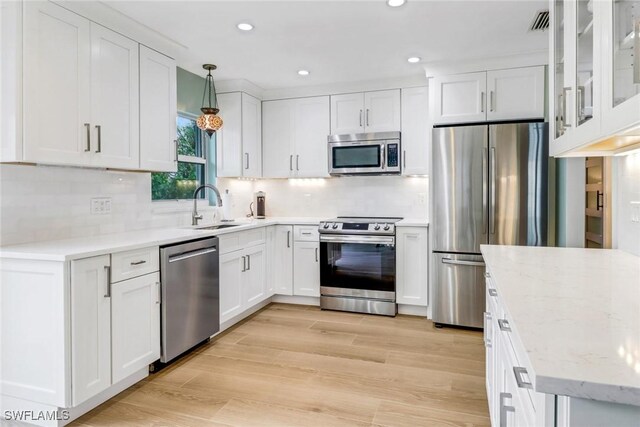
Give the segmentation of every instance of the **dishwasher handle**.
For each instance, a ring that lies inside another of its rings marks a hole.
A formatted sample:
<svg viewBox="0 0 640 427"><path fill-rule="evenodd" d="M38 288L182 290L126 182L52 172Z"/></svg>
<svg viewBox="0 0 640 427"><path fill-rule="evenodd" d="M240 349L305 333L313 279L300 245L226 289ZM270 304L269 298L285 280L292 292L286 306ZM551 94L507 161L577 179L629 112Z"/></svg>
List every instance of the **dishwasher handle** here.
<svg viewBox="0 0 640 427"><path fill-rule="evenodd" d="M211 253L217 252L217 247L212 247L210 248L200 249L192 251L189 251L174 255L169 257L168 262L170 263L179 261Z"/></svg>

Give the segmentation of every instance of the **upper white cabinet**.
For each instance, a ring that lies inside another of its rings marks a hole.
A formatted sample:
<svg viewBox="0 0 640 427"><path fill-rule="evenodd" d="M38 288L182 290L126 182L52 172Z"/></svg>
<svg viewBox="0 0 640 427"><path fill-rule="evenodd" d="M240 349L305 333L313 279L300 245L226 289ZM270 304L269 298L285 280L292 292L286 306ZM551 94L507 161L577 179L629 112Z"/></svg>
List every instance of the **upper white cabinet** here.
<svg viewBox="0 0 640 427"><path fill-rule="evenodd" d="M176 65L174 60L52 2L35 1L17 3L6 10L12 12L2 17L2 26L10 27L11 31L3 32L2 62L9 61L18 63L2 75L2 87L17 88L9 93L7 105L3 104L3 114L15 119L2 121L11 124L12 129L3 134L2 162L24 162L138 170L175 171L177 167L175 156L176 120Z"/></svg>
<svg viewBox="0 0 640 427"><path fill-rule="evenodd" d="M544 119L544 66L528 67L444 76L433 78L433 92L434 124L474 123L487 121L540 119Z"/></svg>
<svg viewBox="0 0 640 427"><path fill-rule="evenodd" d="M323 177L328 176L327 156L327 137L330 131L329 106L329 97L325 96L286 100L268 101L263 103L263 141L264 159L263 176L271 178L304 177Z"/></svg>
<svg viewBox="0 0 640 427"><path fill-rule="evenodd" d="M216 134L217 162L217 177L262 177L262 110L261 101L245 93L235 92L217 95L218 105L220 109L220 115L224 122L223 126Z"/></svg>
<svg viewBox="0 0 640 427"><path fill-rule="evenodd" d="M396 264L397 276L397 284L396 297L397 303L421 306L427 306L428 302L428 268L427 264L428 256L428 232L427 228L417 227L398 227L396 231L397 265Z"/></svg>
<svg viewBox="0 0 640 427"><path fill-rule="evenodd" d="M336 95L331 95L331 134L346 134L353 133L399 131L401 126L400 119L400 89L374 91L370 92Z"/></svg>
<svg viewBox="0 0 640 427"><path fill-rule="evenodd" d="M24 68L24 98L23 102L24 120L24 159L16 159L31 162L88 166L92 163L92 151L96 145L91 140L96 133L91 124L91 21L50 2L23 2L24 22Z"/></svg>
<svg viewBox="0 0 640 427"><path fill-rule="evenodd" d="M140 50L140 168L145 170L173 172L177 171L177 132L176 127L177 111L176 65L174 60L153 50L141 45Z"/></svg>
<svg viewBox="0 0 640 427"><path fill-rule="evenodd" d="M428 87L416 87L412 88L402 89L402 175L424 175L429 174L431 129L429 117L429 108Z"/></svg>

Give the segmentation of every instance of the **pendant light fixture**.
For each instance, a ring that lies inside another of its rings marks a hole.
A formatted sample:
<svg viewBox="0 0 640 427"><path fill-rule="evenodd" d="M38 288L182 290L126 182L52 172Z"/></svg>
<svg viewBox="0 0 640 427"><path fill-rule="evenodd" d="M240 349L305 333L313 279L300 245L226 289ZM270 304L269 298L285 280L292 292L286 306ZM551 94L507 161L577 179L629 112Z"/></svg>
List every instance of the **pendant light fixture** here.
<svg viewBox="0 0 640 427"><path fill-rule="evenodd" d="M217 107L217 99L214 82L210 71L217 69L216 65L210 64L204 64L203 68L208 71L205 81L205 87L203 95L202 106L201 110L203 114L197 119L196 123L199 128L204 131L210 136L222 127L223 123L222 119L217 115L219 111ZM212 92L214 97L215 106L212 106ZM208 106L205 106L205 100L208 94Z"/></svg>

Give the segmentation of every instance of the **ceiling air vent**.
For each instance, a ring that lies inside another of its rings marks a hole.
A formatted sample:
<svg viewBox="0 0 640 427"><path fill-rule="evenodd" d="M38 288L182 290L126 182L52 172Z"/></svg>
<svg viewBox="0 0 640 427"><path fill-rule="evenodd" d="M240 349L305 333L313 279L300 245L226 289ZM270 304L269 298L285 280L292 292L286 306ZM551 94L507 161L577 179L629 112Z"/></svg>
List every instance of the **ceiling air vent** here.
<svg viewBox="0 0 640 427"><path fill-rule="evenodd" d="M539 11L536 15L534 19L530 28L530 31L546 31L549 27L549 13L548 9L543 11Z"/></svg>

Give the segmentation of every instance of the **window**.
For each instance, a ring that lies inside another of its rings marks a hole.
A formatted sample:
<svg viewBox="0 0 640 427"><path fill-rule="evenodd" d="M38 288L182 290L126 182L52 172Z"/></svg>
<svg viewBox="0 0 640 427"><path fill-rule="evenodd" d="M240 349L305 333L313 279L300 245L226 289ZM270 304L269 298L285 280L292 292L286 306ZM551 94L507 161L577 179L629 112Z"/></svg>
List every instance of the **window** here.
<svg viewBox="0 0 640 427"><path fill-rule="evenodd" d="M180 112L177 119L178 171L174 173L152 173L152 200L168 200L191 199L196 188L203 183L214 183L215 177L215 150L213 146L215 139L210 139L207 134L200 130L196 124L196 117ZM207 153L212 153L211 158L207 158ZM204 198L204 191L198 197Z"/></svg>

